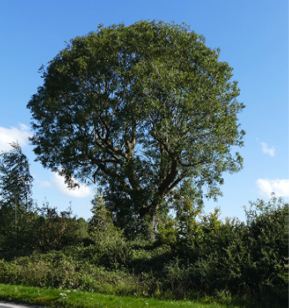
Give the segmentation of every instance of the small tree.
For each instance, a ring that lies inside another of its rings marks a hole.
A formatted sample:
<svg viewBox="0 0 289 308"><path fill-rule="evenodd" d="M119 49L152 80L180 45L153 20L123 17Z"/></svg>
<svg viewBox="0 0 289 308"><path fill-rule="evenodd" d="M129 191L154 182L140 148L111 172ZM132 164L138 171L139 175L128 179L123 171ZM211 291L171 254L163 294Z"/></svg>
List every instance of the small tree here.
<svg viewBox="0 0 289 308"><path fill-rule="evenodd" d="M89 222L89 230L91 234L94 233L98 234L101 233L105 235L106 236L108 236L110 232L114 233L118 229L114 226L113 221L112 215L109 210L109 209L106 208L105 202L103 196L100 194L96 194L93 199L92 202L93 207L92 207L91 211L93 215Z"/></svg>
<svg viewBox="0 0 289 308"><path fill-rule="evenodd" d="M88 224L83 220L77 220L72 211L70 206L66 211L62 211L58 213L56 208L51 207L47 201L43 203L42 208L38 208L38 216L33 223L33 227L35 231L33 238L33 243L34 247L37 247L43 251L48 251L53 249L57 250L61 250L66 246L70 246L74 245L79 244L88 236L87 230Z"/></svg>
<svg viewBox="0 0 289 308"><path fill-rule="evenodd" d="M92 201L93 206L91 210L93 215L89 223L89 230L90 236L95 245L91 249L93 254L92 258L96 261L107 266L118 266L119 262L123 264L128 260L131 252L131 250L123 235L122 231L114 225L113 220L111 213L107 208L104 200L102 195L97 193Z"/></svg>
<svg viewBox="0 0 289 308"><path fill-rule="evenodd" d="M0 155L0 218L1 222L0 226L2 235L9 238L9 234L13 234L15 239L15 245L17 248L17 241L18 229L22 228L24 232L21 234L27 234L27 215L33 204L32 195L32 186L33 178L30 173L28 159L22 152L20 145L17 143L11 143L12 150L9 152L5 152ZM16 222L12 232L13 220Z"/></svg>

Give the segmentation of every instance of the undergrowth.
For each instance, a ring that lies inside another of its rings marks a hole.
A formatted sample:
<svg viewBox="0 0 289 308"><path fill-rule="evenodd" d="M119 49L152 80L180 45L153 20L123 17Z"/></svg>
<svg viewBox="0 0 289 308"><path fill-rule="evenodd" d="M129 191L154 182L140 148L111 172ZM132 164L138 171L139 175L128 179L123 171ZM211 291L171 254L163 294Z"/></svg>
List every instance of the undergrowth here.
<svg viewBox="0 0 289 308"><path fill-rule="evenodd" d="M166 239L171 232L166 232L166 236L159 236L155 242L140 240L128 241L118 228L92 230L89 238L76 245L66 245L60 249L43 251L43 247L32 252L27 250L9 251L0 251L0 283L5 284L58 289L136 297L181 300L195 299L205 302L216 301L220 303L250 307L287 307L287 296L288 276L284 266L288 264L288 247L285 230L287 207L275 199L266 204L260 200L253 204L247 212L247 224L234 220L220 221L217 211L205 216L196 223L189 233L174 240Z"/></svg>

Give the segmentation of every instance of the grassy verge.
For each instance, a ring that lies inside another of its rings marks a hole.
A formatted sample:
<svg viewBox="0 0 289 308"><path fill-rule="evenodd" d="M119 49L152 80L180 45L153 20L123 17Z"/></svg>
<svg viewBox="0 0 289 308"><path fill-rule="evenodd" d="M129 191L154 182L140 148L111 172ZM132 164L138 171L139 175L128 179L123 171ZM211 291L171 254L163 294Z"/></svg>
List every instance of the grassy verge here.
<svg viewBox="0 0 289 308"><path fill-rule="evenodd" d="M86 292L82 292L71 290L62 290L49 288L49 289L11 285L0 284L0 299L5 300L54 307L114 307L118 308L125 307L158 307L163 308L167 307L198 308L223 308L227 307L236 308L241 306L228 306L217 304L207 304L190 301L175 301L171 300L167 301L150 298L142 298L124 297Z"/></svg>

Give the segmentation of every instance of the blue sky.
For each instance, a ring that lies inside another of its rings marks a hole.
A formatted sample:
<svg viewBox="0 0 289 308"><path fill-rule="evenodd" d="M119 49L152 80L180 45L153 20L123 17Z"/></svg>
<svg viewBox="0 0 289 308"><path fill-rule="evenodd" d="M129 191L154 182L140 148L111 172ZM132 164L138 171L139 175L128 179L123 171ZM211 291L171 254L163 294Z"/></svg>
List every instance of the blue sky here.
<svg viewBox="0 0 289 308"><path fill-rule="evenodd" d="M93 187L83 187L77 191L68 191L60 178L34 161L35 157L27 139L30 134L30 111L25 107L31 97L42 83L38 70L42 64L46 64L61 50L66 46L65 42L76 36L80 36L96 30L99 23L107 26L123 22L128 25L141 20L162 20L168 22L173 21L178 24L184 22L191 26L192 30L205 37L207 46L221 49L220 60L228 62L234 69L234 80L238 80L241 93L239 100L245 104L246 108L239 116L239 121L246 132L245 146L239 150L244 159L244 169L237 174L224 174L225 183L221 188L224 195L217 202L207 201L205 210L210 211L217 206L221 207L222 216L238 217L243 220L244 216L243 206L259 198L268 200L271 190L289 201L288 150L288 0L244 0L240 1L224 0L180 0L176 1L150 0L143 1L133 0L113 0L109 1L77 0L33 0L1 0L0 5L0 102L1 106L0 121L0 151L9 151L9 142L18 140L24 152L30 160L32 173L35 178L33 192L39 206L45 199L53 206L57 206L59 210L65 210L71 203L74 214L86 218L90 217L91 200L93 193Z"/></svg>

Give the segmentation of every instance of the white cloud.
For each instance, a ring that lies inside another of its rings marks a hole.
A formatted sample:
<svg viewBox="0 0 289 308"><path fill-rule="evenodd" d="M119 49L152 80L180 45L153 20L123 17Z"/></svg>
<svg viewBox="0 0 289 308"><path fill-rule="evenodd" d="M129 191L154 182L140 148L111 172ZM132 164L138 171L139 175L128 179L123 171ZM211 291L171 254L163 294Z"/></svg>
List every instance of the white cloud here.
<svg viewBox="0 0 289 308"><path fill-rule="evenodd" d="M32 134L29 129L29 127L24 124L19 123L19 128L13 127L8 128L2 127L0 125L0 152L5 151L3 152L10 151L11 149L10 143L14 142L18 142L21 147L26 146L28 143L28 139Z"/></svg>
<svg viewBox="0 0 289 308"><path fill-rule="evenodd" d="M275 193L277 197L289 197L289 179L276 179L272 180L268 179L258 179L256 183L259 189L259 193L264 196L269 198L271 197L271 193L273 192Z"/></svg>
<svg viewBox="0 0 289 308"><path fill-rule="evenodd" d="M275 156L275 147L271 147L271 149L266 143L262 142L261 144L262 148L262 152L265 154L267 154L271 156Z"/></svg>
<svg viewBox="0 0 289 308"><path fill-rule="evenodd" d="M74 181L78 183L80 186L73 189L69 189L65 183L64 178L57 173L53 173L52 176L52 182L53 186L57 189L57 191L66 196L74 198L84 198L92 196L93 194L92 190L88 186L81 184L74 179Z"/></svg>

